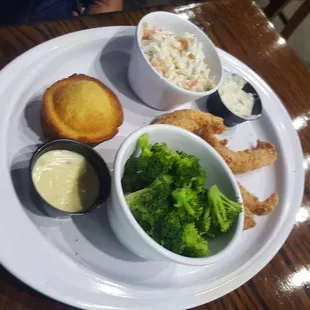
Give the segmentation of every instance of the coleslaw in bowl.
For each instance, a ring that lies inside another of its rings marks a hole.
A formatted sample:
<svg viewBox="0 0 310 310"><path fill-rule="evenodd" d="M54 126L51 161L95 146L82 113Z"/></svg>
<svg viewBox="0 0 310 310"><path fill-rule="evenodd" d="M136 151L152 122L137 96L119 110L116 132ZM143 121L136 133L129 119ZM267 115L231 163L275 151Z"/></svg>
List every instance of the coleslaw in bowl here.
<svg viewBox="0 0 310 310"><path fill-rule="evenodd" d="M198 40L194 34L186 32L182 35L177 35L170 31L163 29L150 28L146 22L143 26L143 36L141 42L142 49L149 62L158 72L172 83L179 87L189 90L201 92L208 91L214 87L214 82L210 74L210 70L208 67L202 47L202 42Z"/></svg>
<svg viewBox="0 0 310 310"><path fill-rule="evenodd" d="M218 89L223 75L223 68L216 48L206 34L190 21L186 20L175 14L166 12L153 12L143 17L137 27L131 53L131 57L128 70L128 80L131 87L135 94L146 104L158 110L164 111L173 109L185 104L210 95ZM170 32L166 44L159 39L155 42L154 37L154 33L157 29L166 31L163 33L158 33L158 37L166 36L166 32ZM171 45L180 49L179 51L171 51ZM146 39L151 39L150 42L142 42ZM192 52L196 52L195 56Z"/></svg>

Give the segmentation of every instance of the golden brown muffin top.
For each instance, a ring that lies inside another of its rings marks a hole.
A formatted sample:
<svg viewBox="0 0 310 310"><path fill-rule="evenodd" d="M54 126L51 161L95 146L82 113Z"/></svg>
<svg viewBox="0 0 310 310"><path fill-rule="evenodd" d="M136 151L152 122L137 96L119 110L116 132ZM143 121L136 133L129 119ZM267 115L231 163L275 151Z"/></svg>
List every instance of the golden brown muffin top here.
<svg viewBox="0 0 310 310"><path fill-rule="evenodd" d="M123 111L118 99L112 91L99 81L91 77L82 74L78 75L76 74L68 78L63 79L55 83L45 92L44 97L43 121L47 123L44 127L52 127L52 131L62 137L66 137L89 142L97 142L109 139L117 133L117 128L123 123Z"/></svg>

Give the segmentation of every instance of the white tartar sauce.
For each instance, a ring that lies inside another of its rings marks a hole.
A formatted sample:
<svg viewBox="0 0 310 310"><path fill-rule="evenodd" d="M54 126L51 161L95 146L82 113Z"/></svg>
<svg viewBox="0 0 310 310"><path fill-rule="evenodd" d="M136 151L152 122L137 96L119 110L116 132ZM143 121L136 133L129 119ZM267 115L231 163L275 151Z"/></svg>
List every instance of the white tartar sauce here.
<svg viewBox="0 0 310 310"><path fill-rule="evenodd" d="M60 210L68 212L81 212L85 211L92 206L99 194L99 180L97 175L93 168L83 156L75 152L64 150L53 150L45 153L37 159L32 171L32 177L35 187L42 198L52 206Z"/></svg>
<svg viewBox="0 0 310 310"><path fill-rule="evenodd" d="M241 117L249 117L252 115L252 111L254 103L254 98L253 94L248 93L242 90L243 86L247 83L244 79L238 76L234 75L225 76L225 77L221 86L218 91L221 99L228 109L237 115Z"/></svg>

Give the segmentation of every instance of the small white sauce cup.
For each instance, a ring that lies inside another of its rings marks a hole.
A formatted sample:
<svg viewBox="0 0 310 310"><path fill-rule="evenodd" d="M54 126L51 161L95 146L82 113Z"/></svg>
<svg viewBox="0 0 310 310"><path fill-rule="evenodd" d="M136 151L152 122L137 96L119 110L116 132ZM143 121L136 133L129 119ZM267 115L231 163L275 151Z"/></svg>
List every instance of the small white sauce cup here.
<svg viewBox="0 0 310 310"><path fill-rule="evenodd" d="M129 84L138 97L146 104L158 110L169 110L177 107L185 103L190 102L209 95L217 91L223 75L223 70L220 58L214 45L207 35L191 22L184 19L175 14L166 12L153 12L143 17L139 23L137 28L132 50L131 59L129 66L128 73ZM182 35L186 32L194 34L200 42L202 42L203 51L205 55L205 61L210 70L210 75L214 80L214 86L211 90L203 92L190 91L179 87L171 83L154 69L147 59L142 50L141 43L143 32L143 26L145 22L149 27L162 28L178 35Z"/></svg>

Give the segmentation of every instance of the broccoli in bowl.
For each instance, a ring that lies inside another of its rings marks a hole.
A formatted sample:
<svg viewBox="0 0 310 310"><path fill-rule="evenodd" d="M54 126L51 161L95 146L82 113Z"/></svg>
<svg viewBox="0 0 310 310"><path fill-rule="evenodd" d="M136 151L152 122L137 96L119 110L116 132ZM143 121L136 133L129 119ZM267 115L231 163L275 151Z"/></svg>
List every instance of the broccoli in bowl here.
<svg viewBox="0 0 310 310"><path fill-rule="evenodd" d="M239 214L242 210L242 205L231 198L226 197L215 184L208 189L205 187L207 176L206 171L199 165L199 157L169 149L165 143L157 143L150 145L148 141L148 135L144 134L138 139L137 150L126 162L122 179L122 185L126 201L137 222L152 239L165 248L179 255L190 257L205 257L212 254L208 247L208 240L222 234L226 233L237 219Z"/></svg>

